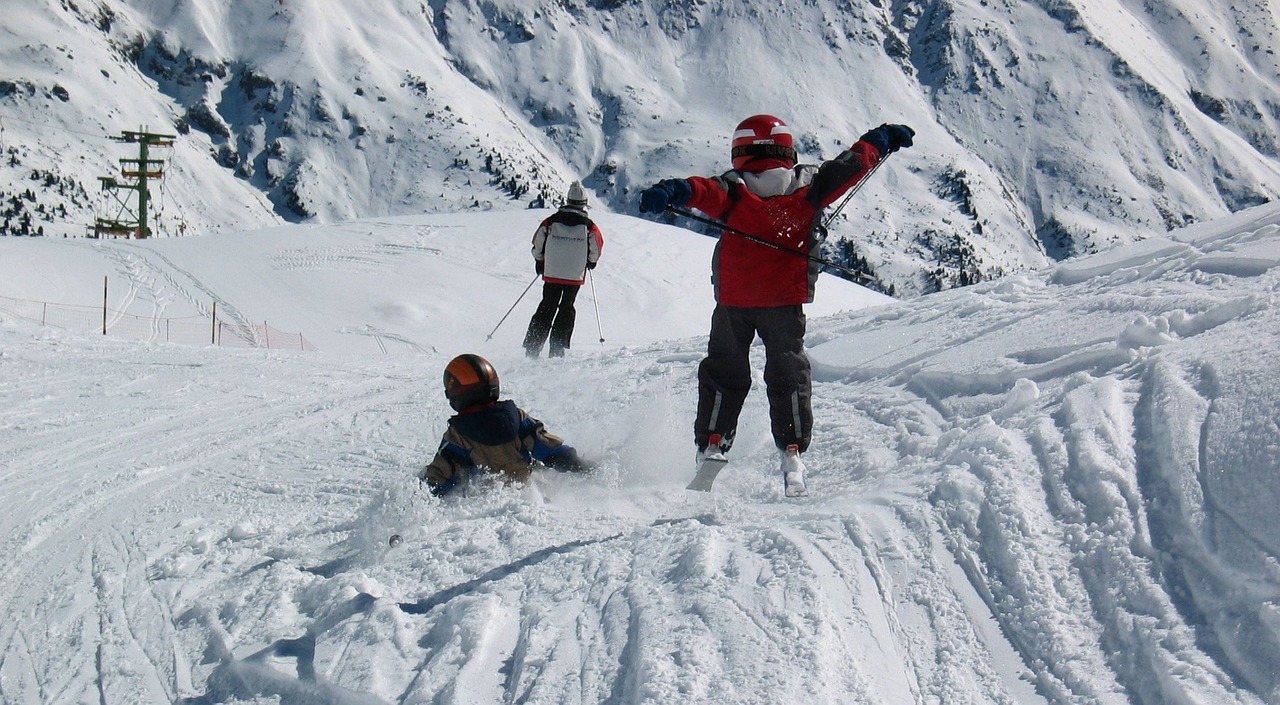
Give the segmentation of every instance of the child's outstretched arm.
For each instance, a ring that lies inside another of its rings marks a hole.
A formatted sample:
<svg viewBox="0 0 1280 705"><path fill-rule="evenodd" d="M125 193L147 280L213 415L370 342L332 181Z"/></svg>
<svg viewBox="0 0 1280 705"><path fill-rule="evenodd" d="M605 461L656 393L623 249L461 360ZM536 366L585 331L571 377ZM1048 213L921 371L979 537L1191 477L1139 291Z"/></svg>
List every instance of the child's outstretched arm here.
<svg viewBox="0 0 1280 705"><path fill-rule="evenodd" d="M574 448L566 444L563 439L547 431L542 422L523 413L521 435L532 440L531 456L548 467L564 472L585 472L592 469L590 465L581 459Z"/></svg>
<svg viewBox="0 0 1280 705"><path fill-rule="evenodd" d="M541 461L548 467L561 472L588 472L594 469L592 465L581 459L575 449L567 445L561 445L557 450L559 452Z"/></svg>

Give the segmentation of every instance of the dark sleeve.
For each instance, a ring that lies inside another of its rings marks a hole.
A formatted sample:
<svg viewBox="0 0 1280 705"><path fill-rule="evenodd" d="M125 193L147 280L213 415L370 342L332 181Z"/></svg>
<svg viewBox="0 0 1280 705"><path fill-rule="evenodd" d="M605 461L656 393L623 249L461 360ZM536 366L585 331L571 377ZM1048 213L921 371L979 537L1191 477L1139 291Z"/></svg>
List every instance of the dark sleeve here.
<svg viewBox="0 0 1280 705"><path fill-rule="evenodd" d="M880 162L882 157L876 148L866 141L860 140L834 159L823 163L814 178L807 195L810 202L817 209L825 208L839 198L868 174Z"/></svg>
<svg viewBox="0 0 1280 705"><path fill-rule="evenodd" d="M549 457L542 462L548 467L561 472L588 472L593 469L591 465L582 459L573 447L562 445L556 454Z"/></svg>
<svg viewBox="0 0 1280 705"><path fill-rule="evenodd" d="M584 472L590 470L590 466L579 457L575 449L565 443L563 439L547 431L542 422L522 412L521 437L527 443L531 443L530 453L532 458L553 469L572 472Z"/></svg>

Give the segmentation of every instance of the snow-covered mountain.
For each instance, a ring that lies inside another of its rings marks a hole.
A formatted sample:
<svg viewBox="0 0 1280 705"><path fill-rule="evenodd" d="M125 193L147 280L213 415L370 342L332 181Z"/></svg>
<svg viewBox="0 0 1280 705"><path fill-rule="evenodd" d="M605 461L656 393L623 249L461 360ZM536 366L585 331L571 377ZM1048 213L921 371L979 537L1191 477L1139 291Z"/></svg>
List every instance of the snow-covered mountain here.
<svg viewBox="0 0 1280 705"><path fill-rule="evenodd" d="M109 138L139 128L175 134L157 204L161 232L172 234L247 229L285 221L334 222L363 217L484 209L506 210L558 199L569 180L581 177L608 209L634 214L637 189L660 177L717 173L727 167L728 134L741 117L759 112L777 113L796 128L805 160L832 156L866 129L884 122L904 122L918 129L917 146L893 157L831 226L882 280L901 293L925 292L1000 275L1144 237L1274 199L1280 190L1280 59L1274 51L1280 20L1274 1L970 0L777 3L754 0L429 0L377 0L350 5L303 0L17 0L0 16L0 186L9 230L79 235L93 218L119 209L97 185L137 152Z"/></svg>

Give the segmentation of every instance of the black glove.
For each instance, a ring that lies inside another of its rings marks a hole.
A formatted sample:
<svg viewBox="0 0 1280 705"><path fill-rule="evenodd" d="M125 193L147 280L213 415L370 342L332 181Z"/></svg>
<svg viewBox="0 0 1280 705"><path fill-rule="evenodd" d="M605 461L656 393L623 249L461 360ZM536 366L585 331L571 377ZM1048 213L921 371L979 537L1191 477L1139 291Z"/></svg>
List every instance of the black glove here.
<svg viewBox="0 0 1280 705"><path fill-rule="evenodd" d="M884 124L865 133L860 139L869 143L877 149L882 156L892 153L903 147L909 147L913 145L914 130L908 126L896 124Z"/></svg>
<svg viewBox="0 0 1280 705"><path fill-rule="evenodd" d="M596 266L597 262L588 262L585 267L589 270L593 270Z"/></svg>
<svg viewBox="0 0 1280 705"><path fill-rule="evenodd" d="M425 485L429 492L436 497L443 497L450 493L455 487L457 483L455 479L451 479L444 483L438 483L427 478L424 470L419 477L420 482Z"/></svg>
<svg viewBox="0 0 1280 705"><path fill-rule="evenodd" d="M535 260L535 268L536 274L541 275L544 273L545 264L543 260Z"/></svg>
<svg viewBox="0 0 1280 705"><path fill-rule="evenodd" d="M594 465L582 459L573 448L568 448L542 461L545 466L560 472L588 473L594 470Z"/></svg>
<svg viewBox="0 0 1280 705"><path fill-rule="evenodd" d="M666 179L642 191L640 198L640 211L644 213L659 213L665 210L668 206L683 207L688 201L692 195L692 188L685 179Z"/></svg>

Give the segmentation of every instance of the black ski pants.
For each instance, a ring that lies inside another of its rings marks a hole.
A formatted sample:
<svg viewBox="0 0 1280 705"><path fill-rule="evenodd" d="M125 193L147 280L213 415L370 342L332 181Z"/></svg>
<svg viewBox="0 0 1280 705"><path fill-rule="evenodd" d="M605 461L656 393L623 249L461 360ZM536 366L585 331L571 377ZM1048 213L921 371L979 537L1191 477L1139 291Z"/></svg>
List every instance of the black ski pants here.
<svg viewBox="0 0 1280 705"><path fill-rule="evenodd" d="M561 357L569 347L576 316L574 305L580 286L570 284L544 283L542 299L531 319L523 345L528 355L535 357L540 353L542 347L550 337L549 353L550 357Z"/></svg>
<svg viewBox="0 0 1280 705"><path fill-rule="evenodd" d="M707 353L699 368L699 399L694 427L695 441L701 449L705 447L711 434L732 440L740 413L752 383L749 355L750 347L757 334L764 343L766 359L764 375L770 412L771 429L776 446L782 448L795 443L803 453L809 446L813 422L811 399L812 395L811 366L804 349L806 318L801 305L761 308L746 308L717 305L713 313Z"/></svg>

